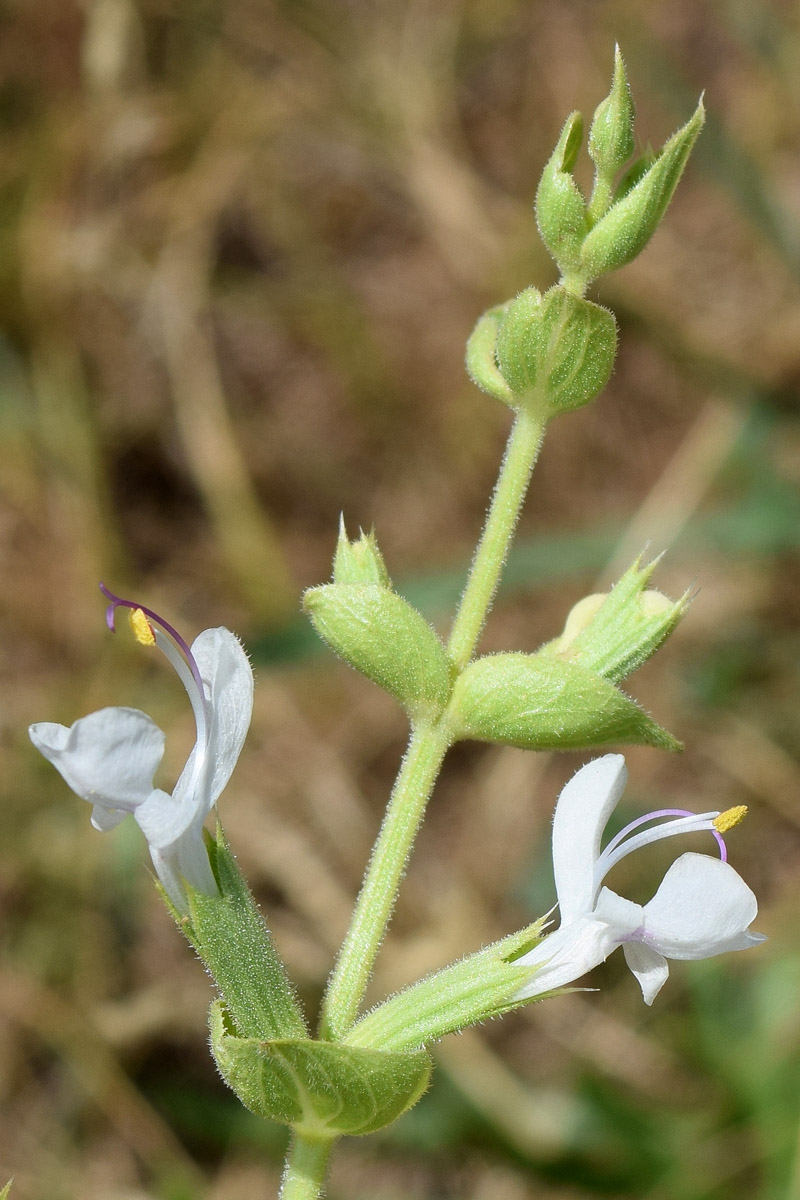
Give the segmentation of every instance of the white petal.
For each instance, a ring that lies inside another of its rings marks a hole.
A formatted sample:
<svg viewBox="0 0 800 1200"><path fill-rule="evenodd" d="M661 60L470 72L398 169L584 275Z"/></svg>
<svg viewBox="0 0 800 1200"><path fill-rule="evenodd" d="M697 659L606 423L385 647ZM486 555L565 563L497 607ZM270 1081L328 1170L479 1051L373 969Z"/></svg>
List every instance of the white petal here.
<svg viewBox="0 0 800 1200"><path fill-rule="evenodd" d="M196 825L181 838L176 848L177 865L182 877L190 883L192 887L208 895L218 895L218 888L211 867L203 835L202 827Z"/></svg>
<svg viewBox="0 0 800 1200"><path fill-rule="evenodd" d="M175 907L182 913L187 912L188 908L184 884L184 879L198 890L210 895L217 895L218 891L202 836L202 828L192 827L175 847L163 853L151 846L151 856L159 879Z"/></svg>
<svg viewBox="0 0 800 1200"><path fill-rule="evenodd" d="M582 918L560 928L545 938L532 950L517 960L515 965L529 965L537 968L530 980L515 995L515 999L530 998L570 984L604 961L613 950L620 944L615 931L603 922L588 918Z"/></svg>
<svg viewBox="0 0 800 1200"><path fill-rule="evenodd" d="M69 728L48 722L31 725L29 732L33 744L59 771L69 786L81 797L102 808L133 811L151 794L153 776L162 758L164 746L164 734L147 715L135 709L110 706L80 719Z"/></svg>
<svg viewBox="0 0 800 1200"><path fill-rule="evenodd" d="M135 817L151 848L163 851L173 846L196 819L190 805L159 789L153 789L145 802L136 809Z"/></svg>
<svg viewBox="0 0 800 1200"><path fill-rule="evenodd" d="M650 1006L668 978L669 970L666 959L652 948L639 942L633 941L623 944L623 951L628 966L639 982L645 1003Z"/></svg>
<svg viewBox="0 0 800 1200"><path fill-rule="evenodd" d="M165 854L151 847L151 856L158 878L170 899L178 911L185 914L188 910L186 896L175 861L174 854L170 852Z"/></svg>
<svg viewBox="0 0 800 1200"><path fill-rule="evenodd" d="M193 814L207 815L226 785L240 754L251 720L253 701L253 678L251 666L240 642L229 630L221 627L203 631L195 640L191 648L205 685L209 716L209 757L201 793L190 799ZM192 774L193 757L189 758L173 794L183 801Z"/></svg>
<svg viewBox="0 0 800 1200"><path fill-rule="evenodd" d="M600 892L593 915L595 919L603 922L614 931L614 935L620 943L641 931L644 923L644 915L642 906L620 896L604 886Z"/></svg>
<svg viewBox="0 0 800 1200"><path fill-rule="evenodd" d="M762 935L748 933L748 926L757 914L756 896L729 864L706 855L686 852L670 867L655 895L644 907L644 941L669 959L700 959L731 950L743 949L764 940Z"/></svg>
<svg viewBox="0 0 800 1200"><path fill-rule="evenodd" d="M588 763L578 771L562 790L556 806L553 830L553 859L556 890L563 923L593 911L595 896L594 871L604 828L625 787L627 774L623 756L609 754Z"/></svg>
<svg viewBox="0 0 800 1200"><path fill-rule="evenodd" d="M95 804L92 810L91 819L91 823L94 828L102 832L109 831L117 827L125 818L129 814L123 810L112 808L106 808L99 804Z"/></svg>

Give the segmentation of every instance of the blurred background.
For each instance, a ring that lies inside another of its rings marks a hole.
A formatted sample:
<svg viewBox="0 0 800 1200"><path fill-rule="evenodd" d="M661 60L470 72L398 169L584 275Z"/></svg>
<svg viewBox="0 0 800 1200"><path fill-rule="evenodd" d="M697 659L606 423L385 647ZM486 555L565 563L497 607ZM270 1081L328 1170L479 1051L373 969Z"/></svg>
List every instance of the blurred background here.
<svg viewBox="0 0 800 1200"><path fill-rule="evenodd" d="M176 679L125 636L106 633L98 580L159 610L188 637L221 623L243 636L258 674L253 727L221 815L311 1014L318 1004L406 738L399 706L322 649L298 612L302 589L328 578L340 511L353 532L374 525L397 585L444 631L465 575L511 418L467 381L463 345L479 313L529 284L555 280L530 214L539 173L570 109L589 115L608 89L615 38L623 45L637 106L639 144L660 146L705 93L710 119L663 227L641 258L591 293L617 313L622 340L614 378L599 402L552 425L483 648L530 650L559 632L571 604L616 576L643 547L668 552L656 579L664 592L699 591L680 631L627 688L687 745L683 756L636 749L622 820L664 803L708 810L746 802L751 815L728 841L732 860L760 897L765 948L704 963L679 964L651 1010L618 955L592 975L593 991L546 1002L440 1045L434 1087L414 1111L380 1136L341 1144L330 1181L331 1200L726 1199L800 1197L800 716L796 680L800 583L800 14L789 0L491 0L349 0L5 0L0 7L0 561L2 565L0 931L0 1184L15 1174L13 1200L244 1200L276 1194L285 1134L247 1115L217 1077L205 1046L209 982L157 899L135 824L104 836L90 829L88 809L27 743L30 720L72 720L107 703L141 706L169 733L164 780L174 780L193 740L191 713ZM464 745L449 755L374 981L374 998L540 915L554 903L548 829L557 790L583 759ZM656 847L619 867L616 886L639 901L649 897L675 850Z"/></svg>

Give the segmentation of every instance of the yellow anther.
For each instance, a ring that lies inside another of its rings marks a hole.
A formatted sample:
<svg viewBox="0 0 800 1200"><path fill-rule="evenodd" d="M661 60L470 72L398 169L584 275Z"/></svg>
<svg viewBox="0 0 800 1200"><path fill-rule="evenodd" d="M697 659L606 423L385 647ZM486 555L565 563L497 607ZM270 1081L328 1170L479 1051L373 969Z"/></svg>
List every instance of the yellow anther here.
<svg viewBox="0 0 800 1200"><path fill-rule="evenodd" d="M129 610L129 621L131 629L137 641L144 646L152 646L156 644L155 636L152 628L145 614L141 608L137 608Z"/></svg>
<svg viewBox="0 0 800 1200"><path fill-rule="evenodd" d="M740 805L727 809L711 822L719 833L725 833L740 823L747 813L748 809L746 805Z"/></svg>

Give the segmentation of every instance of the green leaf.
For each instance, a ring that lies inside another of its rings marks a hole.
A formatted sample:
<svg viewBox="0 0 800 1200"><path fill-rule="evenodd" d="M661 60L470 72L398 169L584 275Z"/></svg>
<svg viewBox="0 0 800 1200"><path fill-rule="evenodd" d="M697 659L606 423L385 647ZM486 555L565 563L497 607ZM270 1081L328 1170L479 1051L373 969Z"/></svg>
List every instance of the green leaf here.
<svg viewBox="0 0 800 1200"><path fill-rule="evenodd" d="M593 279L619 268L631 261L640 253L657 228L673 195L705 119L702 99L692 118L668 140L652 165L624 197L615 203L586 236L580 253L580 271L585 279Z"/></svg>
<svg viewBox="0 0 800 1200"><path fill-rule="evenodd" d="M405 599L383 587L372 585L344 585L335 583L310 589L305 594L303 604L316 630L332 649L354 667L398 699L409 711L413 718L437 715L446 705L451 689L451 665L441 642L433 629Z"/></svg>
<svg viewBox="0 0 800 1200"><path fill-rule="evenodd" d="M273 944L264 920L227 844L222 829L218 826L216 840L206 835L210 861L221 893L213 897L187 886L189 913L187 917L174 913L179 925L207 967L224 998L237 1030L244 1035L254 1037L307 1037L307 1029L282 961Z"/></svg>
<svg viewBox="0 0 800 1200"><path fill-rule="evenodd" d="M533 749L576 749L615 743L647 744L667 749L680 749L680 743L659 726L631 699L606 680L576 663L542 656L519 653L504 653L479 658L468 666L456 682L449 709L450 724L455 736Z"/></svg>
<svg viewBox="0 0 800 1200"><path fill-rule="evenodd" d="M616 323L608 310L555 286L542 296L535 288L529 288L510 303L500 325L497 341L497 358L500 370L515 395L514 406L523 408L536 419L550 419L553 415L580 407L587 403L603 389L611 375L616 349Z"/></svg>
<svg viewBox="0 0 800 1200"><path fill-rule="evenodd" d="M623 61L619 46L615 46L614 68L610 93L596 109L590 130L588 143L589 153L596 166L599 176L613 177L633 155L635 146L634 135L634 107Z"/></svg>
<svg viewBox="0 0 800 1200"><path fill-rule="evenodd" d="M247 1108L260 1117L290 1125L302 1136L318 1139L370 1133L389 1124L417 1102L428 1086L432 1065L427 1052L395 1053L307 1039L260 1040L230 1036L223 1004L215 1000L210 1009L211 1047L221 1075Z"/></svg>
<svg viewBox="0 0 800 1200"><path fill-rule="evenodd" d="M13 1176L3 1188L0 1192L0 1200L8 1200L10 1193L11 1188L13 1181Z"/></svg>
<svg viewBox="0 0 800 1200"><path fill-rule="evenodd" d="M498 367L495 352L499 324L508 305L504 304L490 309L480 317L467 342L466 355L466 367L471 380L485 392L509 406L514 407L513 395Z"/></svg>
<svg viewBox="0 0 800 1200"><path fill-rule="evenodd" d="M553 153L544 168L536 194L535 210L538 227L544 244L562 271L576 266L579 262L581 246L588 229L586 204L583 196L571 173L581 144L583 125L581 114L575 111L567 119Z"/></svg>

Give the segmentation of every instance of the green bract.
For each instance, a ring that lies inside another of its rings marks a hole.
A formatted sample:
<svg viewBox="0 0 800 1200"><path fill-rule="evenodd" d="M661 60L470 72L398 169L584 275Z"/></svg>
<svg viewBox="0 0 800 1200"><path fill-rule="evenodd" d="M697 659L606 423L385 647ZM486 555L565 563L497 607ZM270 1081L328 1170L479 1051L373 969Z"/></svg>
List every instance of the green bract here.
<svg viewBox="0 0 800 1200"><path fill-rule="evenodd" d="M613 315L607 310L556 286L542 296L535 288L528 288L509 304L499 326L496 347L496 356L500 371L514 395L513 407L524 409L536 419L548 419L558 413L578 408L589 402L603 389L611 374L616 350L616 326Z"/></svg>
<svg viewBox="0 0 800 1200"><path fill-rule="evenodd" d="M390 1123L417 1102L428 1086L432 1065L426 1051L395 1053L304 1039L262 1040L232 1036L227 1026L225 1009L221 1001L214 1001L210 1010L211 1046L215 1060L224 1079L246 1107L260 1117L289 1125L304 1138L324 1140L346 1135L368 1134Z"/></svg>
<svg viewBox="0 0 800 1200"><path fill-rule="evenodd" d="M451 728L458 739L468 738L532 749L573 749L591 747L615 742L651 745L667 749L679 749L680 744L616 687L592 671L571 661L522 653L502 653L479 658L468 666L457 680L448 713Z"/></svg>
<svg viewBox="0 0 800 1200"><path fill-rule="evenodd" d="M632 188L608 210L587 235L581 248L579 272L587 281L617 269L631 261L639 254L654 233L668 206L705 119L702 99L691 119L669 139L650 167Z"/></svg>
<svg viewBox="0 0 800 1200"><path fill-rule="evenodd" d="M656 590L644 590L658 562L653 562L641 569L637 560L609 593L584 597L570 612L562 635L540 649L538 653L543 657L554 655L567 659L600 675L613 683L618 683L632 673L653 655L685 614L690 599L687 594L675 603Z"/></svg>
<svg viewBox="0 0 800 1200"><path fill-rule="evenodd" d="M508 304L493 307L480 317L467 343L466 356L466 365L468 373L475 384L485 392L513 408L514 404L514 395L499 370L495 353L498 329Z"/></svg>
<svg viewBox="0 0 800 1200"><path fill-rule="evenodd" d="M575 267L579 263L581 246L588 230L586 202L571 173L581 144L583 125L581 114L575 111L568 117L555 149L542 174L536 196L535 210L538 227L542 240L562 271Z"/></svg>
<svg viewBox="0 0 800 1200"><path fill-rule="evenodd" d="M396 697L415 719L440 713L449 698L451 684L451 667L443 646L433 629L404 598L382 586L333 583L310 589L304 596L304 606L319 635L347 662Z"/></svg>
<svg viewBox="0 0 800 1200"><path fill-rule="evenodd" d="M276 1037L307 1037L306 1025L281 960L273 944L261 914L225 840L222 830L218 827L216 840L206 835L210 861L221 895L209 896L187 885L189 914L185 918L173 910L179 925L207 967L224 997L229 1012L237 1030L247 1036Z"/></svg>

